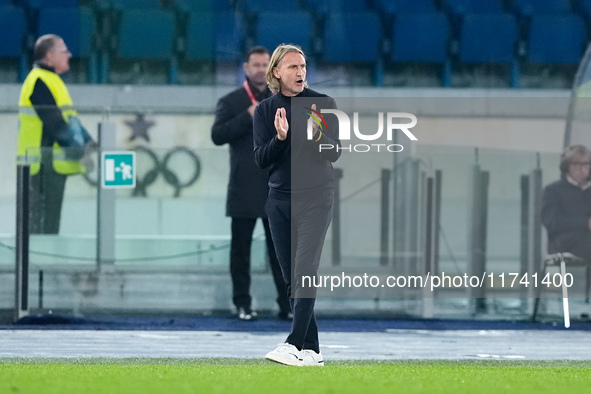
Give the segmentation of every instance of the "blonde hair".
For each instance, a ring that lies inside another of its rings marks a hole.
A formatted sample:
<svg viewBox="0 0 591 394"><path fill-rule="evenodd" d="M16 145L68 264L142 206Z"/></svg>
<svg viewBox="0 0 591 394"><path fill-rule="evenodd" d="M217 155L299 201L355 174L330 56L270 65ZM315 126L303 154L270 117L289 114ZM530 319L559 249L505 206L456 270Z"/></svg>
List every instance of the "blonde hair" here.
<svg viewBox="0 0 591 394"><path fill-rule="evenodd" d="M575 161L575 159L583 158L587 157L591 158L591 152L586 146L579 144L566 147L561 156L560 163L560 169L562 173L568 173L570 164Z"/></svg>
<svg viewBox="0 0 591 394"><path fill-rule="evenodd" d="M300 46L295 45L291 44L280 44L273 52L266 72L266 76L267 84L270 90L274 93L280 92L280 83L279 79L275 76L273 72L274 68L279 67L281 62L283 58L287 53L294 52L301 54L305 60L305 55L303 51ZM304 87L308 87L307 82L304 82Z"/></svg>

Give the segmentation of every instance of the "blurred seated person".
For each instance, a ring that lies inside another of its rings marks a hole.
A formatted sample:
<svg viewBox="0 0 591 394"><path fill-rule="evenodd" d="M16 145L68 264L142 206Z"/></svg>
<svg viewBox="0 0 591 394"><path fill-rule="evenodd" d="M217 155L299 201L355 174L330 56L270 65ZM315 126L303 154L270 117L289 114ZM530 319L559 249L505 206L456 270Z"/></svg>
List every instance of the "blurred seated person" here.
<svg viewBox="0 0 591 394"><path fill-rule="evenodd" d="M561 179L547 186L543 194L541 215L543 225L547 228L549 241L548 248L548 253L569 252L591 262L591 182L590 178L591 160L591 153L588 148L582 145L573 145L566 148L561 157L560 165Z"/></svg>

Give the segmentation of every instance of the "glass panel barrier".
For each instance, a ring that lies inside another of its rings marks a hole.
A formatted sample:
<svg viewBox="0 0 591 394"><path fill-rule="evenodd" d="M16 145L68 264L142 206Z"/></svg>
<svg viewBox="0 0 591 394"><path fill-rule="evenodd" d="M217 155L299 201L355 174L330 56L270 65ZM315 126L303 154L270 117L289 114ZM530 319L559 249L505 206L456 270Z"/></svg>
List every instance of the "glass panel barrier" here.
<svg viewBox="0 0 591 394"><path fill-rule="evenodd" d="M225 216L227 186L229 179L229 147L214 145L209 138L213 117L211 111L200 114L143 112L111 108L107 120L103 108L82 111L81 119L94 140L98 141L100 125L111 121L116 129L116 145L87 152L84 161L89 165L87 173L66 176L58 231L33 231L30 238L30 310L82 314L123 312L197 312L232 309L229 268L230 218ZM543 186L559 178L559 149L527 149L522 145L471 144L453 136L447 141L419 136L419 142L403 152L356 159L352 152L344 152L334 167L340 170L340 225L336 233L332 222L324 246L319 274L326 276L380 276L423 275L433 266L426 267L427 185L437 170L441 172L441 197L436 270L430 275L446 273L451 279L472 273L472 207L474 196L474 167L478 165L480 173L487 173L486 216L483 256L485 272L496 276L485 288L490 311L475 318L525 318L529 309L522 306L523 286L496 288L500 274L522 273L522 177L540 168ZM388 313L423 316L425 299L436 297L434 316L462 318L471 315L469 287L440 286L429 296L416 289L369 287L362 292L355 286L340 292L331 290L329 285L319 290L318 311L330 313ZM0 172L0 207L4 220L0 225L0 309L14 307L15 225L15 139L6 145ZM105 170L102 154L127 151L135 153L135 187L113 190L115 209L111 211L114 233L97 234L101 214L97 187L103 183L99 170ZM276 294L267 261L264 232L258 221L252 248L253 306L260 310L274 310ZM382 172L389 169L386 255L383 247ZM99 237L113 238L113 264L98 259ZM25 161L33 168L53 152L29 149ZM446 122L446 117L434 114L426 122ZM557 290L552 286L543 297L557 297ZM559 310L559 304L547 302L549 311ZM471 117L473 121L487 123L491 119ZM581 284L576 283L574 296L580 295ZM77 156L65 149L64 159ZM544 256L546 235L542 233L542 252ZM340 243L340 259L333 253ZM17 114L2 114L7 119Z"/></svg>

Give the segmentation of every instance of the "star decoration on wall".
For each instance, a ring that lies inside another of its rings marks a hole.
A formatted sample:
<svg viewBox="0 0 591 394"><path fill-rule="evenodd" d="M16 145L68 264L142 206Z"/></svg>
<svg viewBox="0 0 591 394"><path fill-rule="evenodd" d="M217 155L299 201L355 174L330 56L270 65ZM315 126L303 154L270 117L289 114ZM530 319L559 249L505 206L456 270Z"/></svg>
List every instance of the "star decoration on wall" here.
<svg viewBox="0 0 591 394"><path fill-rule="evenodd" d="M150 138L148 132L149 128L155 125L155 121L146 121L144 113L137 113L136 118L132 121L125 121L124 123L131 128L132 134L128 141L132 141L138 138L142 138L149 142L150 142Z"/></svg>

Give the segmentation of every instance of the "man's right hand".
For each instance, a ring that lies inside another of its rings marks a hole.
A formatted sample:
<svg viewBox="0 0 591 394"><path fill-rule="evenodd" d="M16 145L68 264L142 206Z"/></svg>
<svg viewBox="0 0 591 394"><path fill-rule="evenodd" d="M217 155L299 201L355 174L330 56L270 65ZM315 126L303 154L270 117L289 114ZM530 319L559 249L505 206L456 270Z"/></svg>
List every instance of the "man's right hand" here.
<svg viewBox="0 0 591 394"><path fill-rule="evenodd" d="M283 141L287 138L287 134L289 129L289 125L287 121L285 108L278 108L276 112L274 124L277 132L278 139Z"/></svg>
<svg viewBox="0 0 591 394"><path fill-rule="evenodd" d="M93 140L89 140L86 144L84 148L84 155L81 160L81 162L85 167L87 173L93 172L95 168L95 159L92 154L97 151L99 147L97 143Z"/></svg>
<svg viewBox="0 0 591 394"><path fill-rule="evenodd" d="M88 154L81 159L81 162L84 166L86 170L86 173L91 173L94 171L95 167L95 162L92 156Z"/></svg>
<svg viewBox="0 0 591 394"><path fill-rule="evenodd" d="M254 112L256 108L256 107L258 104L258 102L256 102L250 106L247 110L248 112L251 116L252 117L254 117Z"/></svg>
<svg viewBox="0 0 591 394"><path fill-rule="evenodd" d="M93 140L89 140L85 145L85 150L88 151L93 151L98 149L99 147L99 145Z"/></svg>

